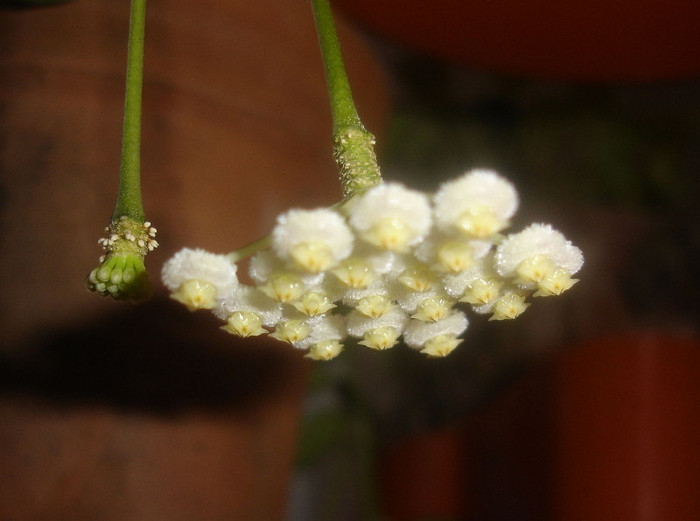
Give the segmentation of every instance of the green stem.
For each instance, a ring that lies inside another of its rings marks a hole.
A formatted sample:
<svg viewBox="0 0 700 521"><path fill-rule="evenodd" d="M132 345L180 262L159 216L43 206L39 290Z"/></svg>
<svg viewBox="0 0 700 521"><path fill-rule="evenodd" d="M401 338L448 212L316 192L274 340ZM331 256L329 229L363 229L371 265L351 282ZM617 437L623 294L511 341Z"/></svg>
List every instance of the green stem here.
<svg viewBox="0 0 700 521"><path fill-rule="evenodd" d="M374 150L374 136L365 129L360 119L355 106L341 53L340 46L330 6L328 0L311 0L324 65L333 121L333 142L334 156L339 168L344 198L350 197L381 182L381 175Z"/></svg>
<svg viewBox="0 0 700 521"><path fill-rule="evenodd" d="M243 247L228 254L227 256L231 262L235 263L256 253L260 250L268 248L271 244L271 235L267 235Z"/></svg>
<svg viewBox="0 0 700 521"><path fill-rule="evenodd" d="M132 0L130 22L126 78L125 102L123 128L122 151L119 186L116 206L112 217L113 221L122 216L126 216L142 223L145 219L141 195L140 174L141 111L142 99L143 69L146 0Z"/></svg>

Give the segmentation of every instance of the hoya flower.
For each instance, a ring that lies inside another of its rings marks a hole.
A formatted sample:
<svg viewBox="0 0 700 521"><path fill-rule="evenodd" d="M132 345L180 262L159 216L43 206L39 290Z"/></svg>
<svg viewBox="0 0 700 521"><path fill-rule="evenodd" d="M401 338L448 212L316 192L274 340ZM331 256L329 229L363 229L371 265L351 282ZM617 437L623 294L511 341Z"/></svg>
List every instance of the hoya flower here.
<svg viewBox="0 0 700 521"><path fill-rule="evenodd" d="M299 311L308 316L312 317L324 314L330 310L337 307L331 300L328 295L322 292L308 292L301 297L298 301L293 303L293 306Z"/></svg>
<svg viewBox="0 0 700 521"><path fill-rule="evenodd" d="M519 286L526 289L538 288L537 296L559 294L572 286L576 281L570 277L581 269L583 262L583 256L581 250L575 246L560 233L547 224L532 224L521 232L510 235L498 246L495 257L495 268L502 277L513 277Z"/></svg>
<svg viewBox="0 0 700 521"><path fill-rule="evenodd" d="M445 296L440 281L439 276L423 265L415 265L410 268L404 270L392 285L392 294L398 305L405 311L410 313L414 313L422 302L429 298Z"/></svg>
<svg viewBox="0 0 700 521"><path fill-rule="evenodd" d="M227 318L227 324L221 327L221 329L231 334L242 337L258 336L269 332L262 327L262 318L257 313L246 311L235 311Z"/></svg>
<svg viewBox="0 0 700 521"><path fill-rule="evenodd" d="M438 335L429 339L421 350L422 353L435 358L448 356L463 340L455 336L457 335L447 334L445 335Z"/></svg>
<svg viewBox="0 0 700 521"><path fill-rule="evenodd" d="M369 330L364 335L362 340L357 343L376 350L385 350L390 348L397 344L402 331L400 331L392 327L381 327Z"/></svg>
<svg viewBox="0 0 700 521"><path fill-rule="evenodd" d="M476 278L469 283L466 288L463 297L458 301L468 303L472 305L472 309L478 313L486 313L490 312L494 304L501 294L501 289L503 285L502 281L495 277L489 277L485 276Z"/></svg>
<svg viewBox="0 0 700 521"><path fill-rule="evenodd" d="M366 316L372 318L377 318L391 311L396 308L396 306L387 295L371 295L361 299L356 303L355 308L357 311Z"/></svg>
<svg viewBox="0 0 700 521"><path fill-rule="evenodd" d="M296 301L304 294L305 288L303 281L300 277L293 273L284 272L280 272L272 275L268 281L263 285L259 286L260 290L273 300L284 303L290 303Z"/></svg>
<svg viewBox="0 0 700 521"><path fill-rule="evenodd" d="M445 318L450 314L455 302L451 298L434 296L427 298L420 302L416 308L416 313L411 316L412 318L427 322L436 322Z"/></svg>
<svg viewBox="0 0 700 521"><path fill-rule="evenodd" d="M377 274L370 263L360 258L350 258L343 262L336 268L331 271L335 276L345 287L355 289L361 289L366 288L371 284L377 280Z"/></svg>
<svg viewBox="0 0 700 521"><path fill-rule="evenodd" d="M370 244L363 241L357 241L352 257L361 259L368 264L376 276L383 276L389 278L395 278L402 272L409 267L415 264L415 257L410 253L414 252L400 253L388 250L384 250L378 249Z"/></svg>
<svg viewBox="0 0 700 521"><path fill-rule="evenodd" d="M201 249L195 249L183 248L164 264L161 275L164 284L171 292L171 297L187 306L189 310L204 309L213 309L217 304L217 296L238 286L237 271L237 266L224 255L214 254Z"/></svg>
<svg viewBox="0 0 700 521"><path fill-rule="evenodd" d="M524 312L530 304L525 302L525 296L514 292L507 292L493 303L492 309L493 314L488 320L508 320L516 318Z"/></svg>
<svg viewBox="0 0 700 521"><path fill-rule="evenodd" d="M409 319L406 313L395 307L391 310L379 316L373 317L369 317L357 310L353 310L347 315L346 322L347 331L349 335L360 338L364 336L367 331L384 327L391 327L400 332L404 329L407 324Z"/></svg>
<svg viewBox="0 0 700 521"><path fill-rule="evenodd" d="M424 349L430 340L439 337L444 337L441 342L450 339L454 339L465 331L468 325L468 321L466 315L460 311L455 311L447 317L441 320L434 322L428 322L414 319L410 321L403 333L405 343L410 347L417 349Z"/></svg>
<svg viewBox="0 0 700 521"><path fill-rule="evenodd" d="M444 183L434 196L435 220L438 227L444 232L449 233L457 231L470 237L485 238L492 236L508 226L509 220L517 210L518 204L517 192L511 183L491 170L475 169L454 180Z"/></svg>
<svg viewBox="0 0 700 521"><path fill-rule="evenodd" d="M436 271L452 274L459 274L477 267L479 263L491 250L493 245L491 241L447 236L437 233L430 236L415 249L414 253L417 258Z"/></svg>
<svg viewBox="0 0 700 521"><path fill-rule="evenodd" d="M304 210L295 209L280 215L277 219L277 223L272 233L272 248L281 259L293 261L294 265L299 268L312 273L319 273L335 266L350 255L354 238L343 217L335 211L328 209Z"/></svg>
<svg viewBox="0 0 700 521"><path fill-rule="evenodd" d="M303 323L310 328L310 333L292 344L299 349L309 349L319 343L329 341L342 341L347 335L344 317L337 315L325 315L308 319Z"/></svg>
<svg viewBox="0 0 700 521"><path fill-rule="evenodd" d="M243 285L240 285L218 296L218 305L213 309L214 315L226 321L233 313L240 312L252 313L258 316L262 325L269 327L275 326L283 317L283 312L282 305L278 302L270 298L257 288Z"/></svg>
<svg viewBox="0 0 700 521"><path fill-rule="evenodd" d="M295 344L305 339L310 335L312 330L310 325L305 322L307 321L296 319L291 319L279 323L273 333L270 333L270 336L278 340L292 344Z"/></svg>
<svg viewBox="0 0 700 521"><path fill-rule="evenodd" d="M309 352L304 356L314 360L319 360L328 361L338 356L343 351L343 345L337 340L324 340L313 345L309 348Z"/></svg>
<svg viewBox="0 0 700 521"><path fill-rule="evenodd" d="M432 222L430 205L427 197L423 193L408 189L399 183L386 183L373 187L354 199L347 205L350 224L364 240L381 249L399 252L407 251L411 247L421 242L430 229Z"/></svg>
<svg viewBox="0 0 700 521"><path fill-rule="evenodd" d="M345 260L336 268L332 270L332 277L328 277L324 284L324 288L329 295L333 295L347 305L352 306L365 297L377 295L385 295L387 291L384 279L377 273L369 262L354 256Z"/></svg>
<svg viewBox="0 0 700 521"><path fill-rule="evenodd" d="M500 233L518 207L517 195L511 184L491 171L476 170L442 186L434 198L434 217L427 196L398 184L378 185L349 200L342 207L347 219L334 210L292 210L278 217L269 249L255 253L248 266L253 285L238 284L235 266L227 258L198 250L183 250L166 264L163 279L179 300L192 309L211 306L215 315L227 322L221 329L243 337L267 334L304 351L314 360L330 360L342 353L347 335L356 339L355 343L377 350L386 350L402 342L430 357L447 357L459 344L468 324L465 307L479 314L491 314L490 320L516 319L530 306L527 297L559 295L577 282L571 278L584 262L580 251L549 225L534 224L521 232L504 237Z"/></svg>

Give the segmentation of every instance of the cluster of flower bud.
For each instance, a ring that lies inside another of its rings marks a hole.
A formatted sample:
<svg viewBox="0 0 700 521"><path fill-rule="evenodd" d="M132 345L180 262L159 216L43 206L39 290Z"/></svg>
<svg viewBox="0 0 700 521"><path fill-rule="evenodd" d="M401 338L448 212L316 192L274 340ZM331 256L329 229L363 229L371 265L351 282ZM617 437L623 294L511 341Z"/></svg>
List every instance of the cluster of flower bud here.
<svg viewBox="0 0 700 521"><path fill-rule="evenodd" d="M143 260L147 253L158 247L158 243L155 238L157 231L148 221L144 222L130 218L126 216L122 216L111 222L109 226L105 229L106 237L99 239L98 243L106 253L100 257L100 265L92 270L87 278L87 285L90 290L105 296L110 296L115 299L123 299L140 300L146 298L150 293L150 284L147 277Z"/></svg>
<svg viewBox="0 0 700 521"><path fill-rule="evenodd" d="M271 247L256 254L250 261L249 273L254 285L239 284L236 265L227 256L189 249L180 250L163 268L163 280L175 299L192 309L210 309L225 322L224 331L243 337L266 334L309 352L305 355L316 360L329 360L339 354L347 337L375 350L389 349L401 342L434 358L448 355L459 343L469 323L464 309L490 315L491 320L514 319L526 310L529 298L558 295L572 287L576 280L571 277L583 266L583 253L549 225L534 224L515 234L501 235L518 207L518 195L511 183L490 170L475 170L442 185L432 197L397 183L382 183L352 198L338 209L291 210L279 216L271 236Z"/></svg>

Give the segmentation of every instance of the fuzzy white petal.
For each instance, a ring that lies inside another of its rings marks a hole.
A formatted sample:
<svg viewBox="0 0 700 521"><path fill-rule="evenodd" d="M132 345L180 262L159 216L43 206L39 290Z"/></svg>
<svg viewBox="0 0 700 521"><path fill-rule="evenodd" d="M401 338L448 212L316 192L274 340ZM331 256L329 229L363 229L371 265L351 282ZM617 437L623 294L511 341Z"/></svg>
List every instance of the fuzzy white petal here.
<svg viewBox="0 0 700 521"><path fill-rule="evenodd" d="M419 243L430 230L432 223L430 205L428 199L423 193L409 189L398 183L384 183L372 188L354 200L349 206L349 219L352 226L366 238L379 226L386 222L392 222L403 229L406 235L402 240L404 246L412 246Z"/></svg>
<svg viewBox="0 0 700 521"><path fill-rule="evenodd" d="M239 285L238 287L225 293L219 297L219 306L213 310L214 314L218 317L225 320L230 314L237 311L250 312L256 313L261 317L263 325L271 327L278 323L283 317L282 305L269 297L256 288L249 286Z"/></svg>
<svg viewBox="0 0 700 521"><path fill-rule="evenodd" d="M480 169L475 169L454 180L443 183L434 197L436 223L440 229L447 232L452 231L462 217L466 214L487 210L505 224L515 212L518 206L518 195L513 185L507 180L492 170Z"/></svg>
<svg viewBox="0 0 700 521"><path fill-rule="evenodd" d="M495 265L499 274L506 277L513 277L520 263L539 255L548 258L558 268L565 270L568 274L573 274L580 270L583 264L583 255L580 249L575 246L560 233L547 224L533 224L518 233L509 235L497 248L495 259Z"/></svg>
<svg viewBox="0 0 700 521"><path fill-rule="evenodd" d="M327 340L343 340L347 335L345 325L345 321L343 317L339 315L328 315L321 317L313 317L305 322L312 330L310 335L302 340L294 343L294 346L300 349L305 349L319 342Z"/></svg>
<svg viewBox="0 0 700 521"><path fill-rule="evenodd" d="M462 311L457 311L448 317L442 320L435 322L426 322L414 319L409 322L403 334L405 343L410 347L415 348L422 348L427 341L439 335L459 335L465 331L468 325L468 321L466 316Z"/></svg>
<svg viewBox="0 0 700 521"><path fill-rule="evenodd" d="M322 208L323 209L308 210L294 209L278 216L276 225L272 233L272 248L282 259L289 260L292 256L294 248L306 244L319 244L327 247L335 263L349 256L352 250L354 237L343 217L333 210Z"/></svg>
<svg viewBox="0 0 700 521"><path fill-rule="evenodd" d="M164 264L161 275L164 284L170 291L177 291L183 282L190 280L202 280L212 283L220 291L224 291L234 287L238 284L237 273L237 266L224 255L214 254L201 249L183 248Z"/></svg>
<svg viewBox="0 0 700 521"><path fill-rule="evenodd" d="M367 331L383 327L391 327L400 333L404 329L409 320L408 314L396 308L381 316L372 318L357 311L350 312L347 316L347 331L350 336L361 338Z"/></svg>

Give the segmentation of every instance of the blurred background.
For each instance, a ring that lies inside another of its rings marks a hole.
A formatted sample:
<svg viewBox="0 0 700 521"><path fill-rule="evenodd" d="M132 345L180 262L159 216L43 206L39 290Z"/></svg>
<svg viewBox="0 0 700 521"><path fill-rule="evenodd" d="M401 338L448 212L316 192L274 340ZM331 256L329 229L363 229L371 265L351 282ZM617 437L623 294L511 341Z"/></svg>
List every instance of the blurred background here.
<svg viewBox="0 0 700 521"><path fill-rule="evenodd" d="M474 314L463 344L446 360L428 360L404 348L380 354L352 348L328 364L311 364L283 346L261 342L234 343L209 317L189 314L170 302L159 287L153 301L139 308L104 301L84 290L83 279L100 255L95 243L112 211L118 165L128 2L75 0L59 6L27 8L18 2L0 4L0 147L1 379L0 520L82 519L489 520L700 520L700 308L700 211L697 206L700 160L700 8L693 0L496 3L336 0L341 39L358 108L368 128L377 135L384 177L428 190L474 166L495 169L515 182L522 199L513 230L534 222L550 222L583 250L586 260L576 287L558 299L541 299L516 321L492 323ZM144 194L147 214L159 229L161 248L146 261L154 280L164 259L184 245L226 252L267 232L276 214L289 207L329 204L339 196L329 145L330 121L310 7L301 0L245 2L241 0L150 0L148 14L144 110Z"/></svg>

